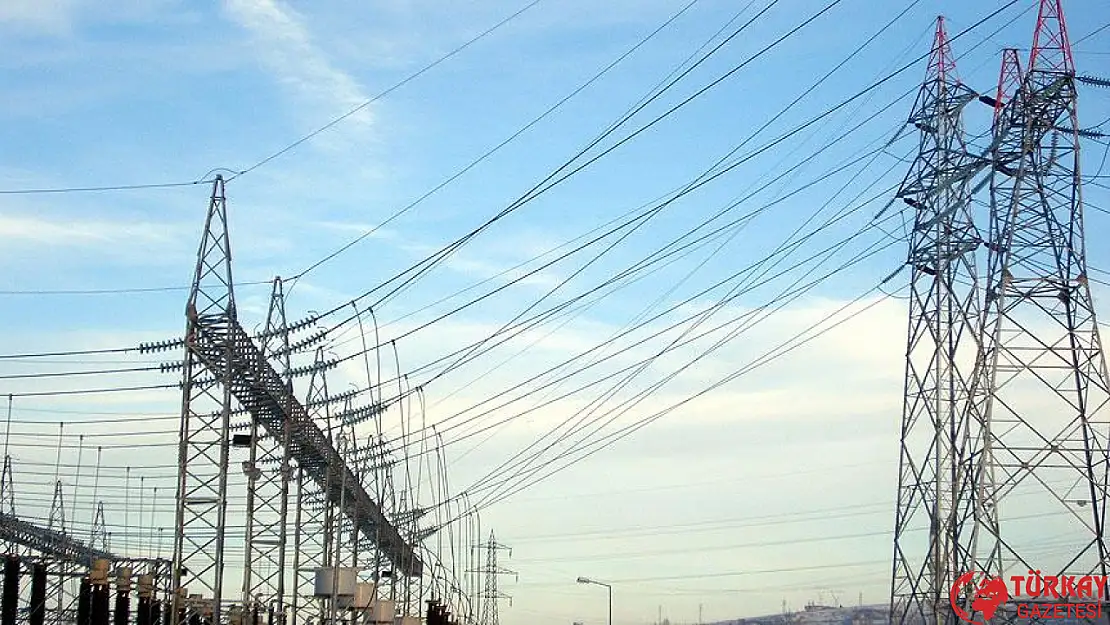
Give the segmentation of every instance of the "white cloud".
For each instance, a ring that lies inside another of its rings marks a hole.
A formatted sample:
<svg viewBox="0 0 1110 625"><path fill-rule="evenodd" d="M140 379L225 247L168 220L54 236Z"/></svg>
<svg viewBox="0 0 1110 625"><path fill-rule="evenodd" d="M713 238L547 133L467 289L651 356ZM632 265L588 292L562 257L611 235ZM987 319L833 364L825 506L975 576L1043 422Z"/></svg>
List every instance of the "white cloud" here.
<svg viewBox="0 0 1110 625"><path fill-rule="evenodd" d="M72 25L75 10L78 4L77 0L6 0L0 4L0 26L16 27L53 35L60 35L68 33Z"/></svg>
<svg viewBox="0 0 1110 625"><path fill-rule="evenodd" d="M634 435L485 513L483 523L516 548L523 584L515 591L520 605L550 614L549 595L578 592L568 581L580 573L622 579L728 571L782 569L812 565L814 547L821 549L821 563L876 561L874 566L849 568L835 574L876 599L882 594L889 565L889 536L901 401L901 356L904 327L905 302L888 300L760 371L682 407ZM436 423L500 392L518 380L606 339L616 328L587 318L553 333L542 349L531 350L493 373L481 373L538 337L524 337L427 390L429 423ZM608 433L675 403L739 369L771 347L844 306L842 301L812 298L789 307L701 362L664 390L602 430ZM583 408L597 391L548 405L495 429L448 446L453 490L463 488ZM714 612L723 616L764 610L787 597L794 606L810 598L823 581L823 572L723 580L714 584L732 591L712 593ZM399 341L403 369L426 363L498 328L495 322L449 320ZM95 409L173 415L178 395L167 391L119 405L124 396L34 401L37 406L90 410L67 427L68 432L105 432L116 426L95 422ZM666 590L671 613L698 600L687 580L623 584L629 597ZM172 446L137 452L114 448L105 450L106 466L171 465ZM524 411L538 402L534 395L457 429L437 428L450 440ZM24 508L44 514L49 505L48 479L33 487L29 476L16 472ZM42 425L42 448L19 447L19 457L34 461L35 471L50 472L53 461L50 426ZM640 532L641 536L600 538L591 532L674 525L703 523L681 532ZM62 336L68 345L134 343L138 336ZM334 390L365 378L359 362L343 367L329 383ZM698 345L680 351L667 366L644 374L649 382L699 355ZM115 511L122 503L123 473L115 468L105 482ZM133 430L170 430L159 442L173 443L173 419L137 425ZM602 368L606 372L652 352L653 344ZM578 433L539 458L540 464L581 437ZM532 537L556 533L567 535L563 541L528 541ZM412 324L391 326L383 341L412 328ZM242 480L235 474L231 491L241 504ZM634 617L628 603L615 615L622 620ZM143 475L170 475L173 469L150 468ZM828 515L800 513L839 508L848 510ZM745 308L723 310L721 317L743 315ZM168 497L159 522L170 523ZM399 422L395 409L384 418L389 426ZM168 488L172 480L157 477L148 480ZM357 341L339 350L342 355L358 347ZM616 557L623 551L635 551L636 558ZM70 447L65 453L71 463L76 452ZM709 521L739 519L706 527ZM239 524L238 507L229 518ZM862 538L835 538L873 532ZM676 487L645 489L644 484ZM622 401L620 395L600 412Z"/></svg>
<svg viewBox="0 0 1110 625"><path fill-rule="evenodd" d="M296 95L307 107L307 116L316 125L337 114L345 113L369 98L355 79L331 63L323 50L316 45L302 18L291 8L275 0L226 0L224 6L228 16L252 35L259 60L279 81ZM363 109L348 119L345 123L353 122L367 126L373 119L368 109Z"/></svg>
<svg viewBox="0 0 1110 625"><path fill-rule="evenodd" d="M47 219L34 217L0 216L0 238L11 244L22 242L29 243L48 244L52 246L112 246L120 244L164 245L176 240L180 233L177 229L164 223L69 219Z"/></svg>

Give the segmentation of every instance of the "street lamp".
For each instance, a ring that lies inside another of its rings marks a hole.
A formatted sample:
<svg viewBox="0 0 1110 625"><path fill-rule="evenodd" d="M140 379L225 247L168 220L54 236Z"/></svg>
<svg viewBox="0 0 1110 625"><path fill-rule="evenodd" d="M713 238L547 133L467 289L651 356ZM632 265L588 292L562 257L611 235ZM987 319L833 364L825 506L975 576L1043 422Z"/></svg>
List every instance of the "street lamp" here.
<svg viewBox="0 0 1110 625"><path fill-rule="evenodd" d="M612 585L585 577L577 577L577 583L586 584L592 584L606 587L608 591L609 605L609 615L608 624L612 625Z"/></svg>

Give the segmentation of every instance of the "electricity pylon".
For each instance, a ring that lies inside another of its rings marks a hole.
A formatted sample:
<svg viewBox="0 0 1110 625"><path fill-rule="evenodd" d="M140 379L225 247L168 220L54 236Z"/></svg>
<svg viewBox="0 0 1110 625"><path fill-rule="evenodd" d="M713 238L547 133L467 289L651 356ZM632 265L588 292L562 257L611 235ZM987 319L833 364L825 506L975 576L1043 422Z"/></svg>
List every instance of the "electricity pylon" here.
<svg viewBox="0 0 1110 625"><path fill-rule="evenodd" d="M315 581L315 570L328 566L333 533L333 508L329 503L327 494L335 485L330 482L332 474L328 473L322 486L311 480L305 471L311 467L301 466L298 476L294 537L294 571L296 582L293 625L306 622L301 616L309 614L308 609L314 595ZM329 367L322 348L318 346L311 372L305 406L311 419L322 426L330 443L332 439L331 414L326 372Z"/></svg>
<svg viewBox="0 0 1110 625"><path fill-rule="evenodd" d="M989 576L1022 574L1035 569L1045 575L1107 575L1107 552L1104 532L1110 427L1110 386L1087 278L1081 189L1075 70L1060 0L1042 0L1027 70L1016 93L999 114L992 147L993 175L982 355L975 379L983 399L973 405L974 417L983 425L986 443L978 471L979 497L995 506L999 524L977 518L977 568ZM1051 536L1052 550L1044 549L1045 536Z"/></svg>
<svg viewBox="0 0 1110 625"><path fill-rule="evenodd" d="M186 310L185 352L182 391L183 398L180 436L172 592L174 604L170 625L178 625L182 601L183 575L188 575L189 593L202 595L211 601L212 623L220 623L223 583L231 413L234 409L230 382L233 374L231 354L236 350L231 328L238 323L233 287L224 180L217 174L214 183ZM211 366L208 355L212 350L225 355L222 365Z"/></svg>
<svg viewBox="0 0 1110 625"><path fill-rule="evenodd" d="M272 610L280 625L284 623L287 572L286 567L287 557L289 500L292 471L289 449L291 430L287 422L278 438L267 434L256 419L250 419L250 459L244 470L248 472L246 550L248 555L243 577L244 609L247 614L262 607ZM275 363L292 396L289 330L286 317L283 282L279 276L274 279L265 329L260 337L262 356Z"/></svg>
<svg viewBox="0 0 1110 625"><path fill-rule="evenodd" d="M896 196L915 210L907 264L911 272L909 317L891 597L892 623L947 623L953 618L948 607L948 592L959 573L957 508L965 481L960 471L970 436L966 410L976 353L975 334L979 318L978 278L974 256L981 242L969 212L971 195L967 180L971 161L963 134L962 111L979 96L959 81L946 34L943 16L938 18L927 72L908 122L918 129L919 151Z"/></svg>
<svg viewBox="0 0 1110 625"><path fill-rule="evenodd" d="M493 531L491 530L488 541L479 547L484 548L486 555L486 561L484 566L476 571L485 575L483 591L478 595L481 600L481 610L480 625L499 625L498 601L502 599L509 599L511 605L511 597L498 589L498 576L503 575L516 575L516 572L499 566L498 561L498 551L505 550L511 558L511 549L497 542Z"/></svg>

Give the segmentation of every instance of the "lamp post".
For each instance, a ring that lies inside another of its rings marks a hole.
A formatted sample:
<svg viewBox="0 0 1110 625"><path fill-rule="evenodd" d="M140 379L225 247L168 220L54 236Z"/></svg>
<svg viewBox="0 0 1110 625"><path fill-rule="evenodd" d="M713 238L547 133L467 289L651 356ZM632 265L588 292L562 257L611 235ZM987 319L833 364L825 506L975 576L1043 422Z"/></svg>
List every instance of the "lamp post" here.
<svg viewBox="0 0 1110 625"><path fill-rule="evenodd" d="M578 577L577 583L586 584L592 584L606 587L608 591L609 607L609 613L608 624L612 625L612 585L585 577Z"/></svg>

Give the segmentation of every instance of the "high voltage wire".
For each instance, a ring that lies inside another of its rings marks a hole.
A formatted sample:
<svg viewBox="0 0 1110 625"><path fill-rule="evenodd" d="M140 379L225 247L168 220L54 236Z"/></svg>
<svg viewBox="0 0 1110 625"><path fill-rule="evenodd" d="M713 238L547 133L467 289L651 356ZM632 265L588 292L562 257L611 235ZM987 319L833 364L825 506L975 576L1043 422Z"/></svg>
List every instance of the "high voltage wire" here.
<svg viewBox="0 0 1110 625"><path fill-rule="evenodd" d="M845 186L846 187L841 187L841 191L840 191L833 195L833 198L831 198L826 202L825 206L827 206L831 201L832 200L836 198L836 196L846 188L847 182ZM776 203L782 200L785 200L790 195L795 193L793 192L791 192L791 193L784 196L782 196L774 202L772 203ZM729 235L729 240L735 236L738 231L739 230L735 231ZM556 426L555 429L551 430L553 431L548 433L550 434L554 434L553 433L559 429L557 428L562 426ZM538 444L540 441L541 443L542 437L541 440L537 440L533 445L529 445L529 449L530 448L536 444ZM565 437L567 433L565 433L559 437L559 440L563 440L563 437ZM774 252L773 253L773 254L776 253L782 249L780 245L780 248ZM612 392L614 391L610 391L605 393L608 395L612 394ZM466 452L466 453L470 453L473 451L473 447L472 446L471 450ZM687 275L687 280L688 278L690 277L688 276L693 274L693 272ZM788 171L783 173L783 175L785 175L790 172ZM797 234L800 230L801 226L799 226L799 231L796 231L795 234ZM844 64L844 62L842 62L837 66L840 67L840 65ZM830 71L829 74L826 74L826 79L831 73ZM648 307L650 308L655 308L655 305L651 306ZM857 161L852 161L849 165L856 162ZM718 251L721 249L719 245L717 251ZM764 185L766 186L762 189L765 189L770 183L768 185ZM776 182L774 180L770 182L772 183ZM871 185L875 185L873 181ZM863 195L861 194L865 192L860 192L860 195ZM696 267L694 271L698 270L697 269ZM805 164L803 163L799 163L799 165L801 164ZM567 422L564 422L564 426L566 423ZM704 263L706 261L703 261L703 265ZM895 22L891 22L889 23L893 23ZM888 22L888 26L889 28L889 24ZM778 178L781 178L781 174L780 177ZM803 227L805 224L804 222ZM874 37L871 38L874 39ZM907 95L909 93L908 91ZM797 100L794 101L797 102ZM861 171L859 173L861 173L862 169ZM858 173L856 174L857 176L858 174ZM712 254L709 255L712 256ZM521 452L522 454L523 452L523 451ZM858 53L858 48L857 51ZM900 97L899 100L901 99ZM766 124L765 127L766 129ZM866 159L866 154L865 157ZM793 169L795 168L790 168ZM888 172L889 174L889 169ZM737 203L739 202L738 200ZM812 219L814 218L809 218ZM708 220L711 221L713 220ZM595 402L597 401L596 399ZM735 205L734 203L733 205ZM704 221L703 223L705 223ZM685 278L684 280L686 280ZM646 310L645 312L647 312ZM581 423L580 421L579 423ZM558 442L557 440L556 442ZM525 451L527 450L523 450ZM866 44L865 45L866 47ZM877 180L876 181L877 183ZM850 184L850 181L849 182ZM870 185L869 186L870 188ZM865 191L866 193L866 190ZM858 196L857 197L858 199ZM719 216L719 213L718 214ZM646 364L645 365L646 367ZM546 438L546 435L545 436Z"/></svg>
<svg viewBox="0 0 1110 625"><path fill-rule="evenodd" d="M648 320L648 322L655 320L653 319L658 319L658 315L656 315L652 320ZM53 394L53 392L45 392L47 393L42 393L45 394ZM672 311L673 310L675 310L673 305ZM814 234L810 234L810 236L812 235ZM171 432L167 432L165 433L169 433ZM400 399L400 397L397 398ZM689 301L688 299L687 301ZM442 372L441 373L442 375Z"/></svg>
<svg viewBox="0 0 1110 625"><path fill-rule="evenodd" d="M473 45L522 15L544 0L534 0L510 15L378 94L272 154L244 169L234 172L229 181L253 171L282 156L359 112L371 104L397 90ZM0 195L49 194L106 191L120 191L179 187L210 184L215 180L203 179L191 181L163 183L98 186L0 190ZM167 287L159 290L177 290L177 287Z"/></svg>
<svg viewBox="0 0 1110 625"><path fill-rule="evenodd" d="M590 414L582 415L578 422L569 430L560 435L558 439L545 447L545 448L530 457L529 462L533 459L538 458L540 454L551 449L554 445L563 441L567 436L571 434L582 425L585 420L594 410L602 405L602 397L607 400L613 397L615 393L622 389L633 379L645 370L647 366L651 364L654 360L649 360L642 363L641 367L630 373L626 379L603 394L604 395L590 403L595 407L590 409ZM683 333L671 341L668 348L680 341L690 332L697 328L700 324L707 320L722 308L726 302L730 301L729 298L734 295L743 285L738 284L731 289L730 292L706 311L698 314L695 323L688 325L684 328ZM795 280L796 281L785 289L788 293L792 288L797 286L807 275L816 269L816 266L807 273ZM517 458L529 449L538 444L542 438L520 452L509 460ZM570 418L551 430L552 434L564 425L570 422ZM775 255L785 249L786 243L784 243L771 254ZM808 223L808 221L800 226L791 237L799 233ZM848 183L846 183L833 197L833 198L846 188ZM702 353L701 357L707 355L715 349L711 349ZM794 301L797 297L792 297L786 303ZM832 199L830 199L823 208L828 206ZM865 193L866 189L859 194ZM763 276L756 276L757 279ZM666 348L662 354L668 350ZM780 256L779 261L783 258ZM599 426L599 429L604 426ZM501 468L504 468L504 463ZM719 344L715 347L721 346Z"/></svg>
<svg viewBox="0 0 1110 625"><path fill-rule="evenodd" d="M768 360L759 361L758 364L750 365L746 368L741 370L742 373L727 377L723 382L716 384L710 387L705 391L700 392L687 398L671 407L652 416L651 421L663 416L699 397L700 397L710 390L714 390L726 382L733 380L749 371L764 365L773 360L792 351L797 347L793 347L788 350L772 357L763 356ZM633 406L644 398L657 391L664 383L673 379L683 372L695 363L714 351L734 338L735 334L731 334L731 335L720 340L718 343L708 350L704 350L693 360L673 372L660 383L653 384L646 392L643 392L638 395L639 399L633 405ZM610 442L583 456L583 458L587 456L592 455L601 449L607 447L612 443L639 428L638 427L632 430L627 430L624 434L612 439L612 434L605 438L610 438ZM558 456L557 457L546 462L540 468L551 463L556 459L564 457L571 451L565 451ZM825 330L799 344L799 345L807 343L811 340L822 335L828 331L828 330ZM609 423L625 413L630 407L623 410L615 416L610 419ZM526 485L518 488L511 492L517 492L530 485L535 483L535 480ZM854 319L854 318L863 312L862 310L851 316L846 320ZM832 326L829 330L838 327L843 321ZM851 304L858 302L862 297L852 301ZM874 304L864 309L864 311L869 310ZM569 466L574 462L566 464L563 468ZM885 300L884 299L876 300L877 303ZM478 505L481 506L483 502L481 500ZM541 480L549 476L544 476ZM647 421L642 423L646 425ZM581 460L582 458L578 458L577 460ZM778 309L781 310L781 305ZM661 354L666 352L659 352Z"/></svg>
<svg viewBox="0 0 1110 625"><path fill-rule="evenodd" d="M511 493L510 493L508 494L513 494ZM507 495L506 494L506 496L507 496Z"/></svg>
<svg viewBox="0 0 1110 625"><path fill-rule="evenodd" d="M987 21L986 20L982 20L976 24L977 25L970 28L977 28L983 21ZM957 37L961 36L970 30L971 29L967 29L967 30L961 32ZM988 19L994 15L992 14L997 14L998 12L994 13L993 13L986 19ZM1002 9L1005 9L1009 7L1003 7ZM951 38L954 40L957 38ZM578 458L578 460L581 460L581 458ZM507 494L511 494L513 493L509 493ZM530 485L532 484L527 484ZM1001 9L999 10L1001 11ZM525 486L527 486L526 484Z"/></svg>
<svg viewBox="0 0 1110 625"><path fill-rule="evenodd" d="M296 274L291 280L298 279L335 257L409 211L423 201L472 169L547 117L582 91L602 77L685 13L700 0L692 0L661 25L577 88L500 143L484 153L457 172L370 230ZM0 291L1 295L64 295L87 294L112 294L150 292L162 292L188 290L188 286L120 289L31 291ZM338 118L306 139L299 140L294 146L330 127L404 84L433 66L428 66L423 70L359 106L342 118ZM536 4L537 0L482 35L487 34ZM268 280L235 284L237 286L269 284ZM459 51L478 39L477 38L455 51ZM753 4L753 0L741 12ZM437 63L448 58L443 56Z"/></svg>
<svg viewBox="0 0 1110 625"><path fill-rule="evenodd" d="M545 269L543 268L538 268L538 269L521 276L520 275L517 281L525 279L528 276L533 274L540 270ZM898 99L900 100L915 91L916 90L911 90L906 92L907 93L901 96L903 97ZM791 168L791 171L795 170L800 164L804 164L805 160L803 163L799 163L795 168ZM889 108L889 106L895 103L893 101L892 103L887 105L888 106L883 109L885 110ZM448 354L448 357L452 356L458 353L458 352L453 353L455 354ZM704 225L709 221L713 221L711 220L707 220L707 222L703 222L703 226ZM466 349L471 349L474 346L466 347ZM417 371L421 369L423 369L423 367L418 367ZM737 205L739 202L733 204L733 206ZM756 193L754 193L748 196L752 196ZM718 213L717 217L718 216L723 213ZM465 304L464 306L461 306L461 308L465 308ZM425 327L429 324L424 324ZM763 189L766 189L766 184L765 186ZM394 342L396 339L396 337L394 337ZM822 150L818 150L818 154L820 151ZM807 162L810 159L806 159ZM358 355L360 354L354 354L356 355L354 356ZM626 213L626 215L628 214L630 213ZM439 360L443 360L445 359L441 359ZM439 362L441 361L437 361L435 362ZM781 174L780 177L778 178L781 178ZM697 229L693 230L696 231ZM871 116L874 117L874 115ZM334 347L334 342L333 345ZM436 363L431 363L434 364Z"/></svg>
<svg viewBox="0 0 1110 625"><path fill-rule="evenodd" d="M806 96L816 89L838 70L874 41L891 26L904 16L919 0L914 0L897 15L844 59L786 106L726 155L718 160L709 170L710 173L714 170L788 111ZM502 326L494 335L499 334L516 322L523 316L564 286L592 264L613 249L634 231L645 224L646 220L636 225L627 233L604 249L601 253L582 266ZM667 202L658 206L650 215L649 220L671 203ZM459 362L466 360L473 353L472 351L460 357ZM687 188L695 186L701 177L690 183ZM481 345L472 348L476 351ZM813 155L820 154L820 150ZM685 188L679 196L684 194Z"/></svg>
<svg viewBox="0 0 1110 625"><path fill-rule="evenodd" d="M405 85L506 25L536 6L544 0L534 0L523 7L444 55L440 57L404 79L318 128L252 165L230 176L229 181L253 171L269 163L363 110L373 103Z"/></svg>
<svg viewBox="0 0 1110 625"><path fill-rule="evenodd" d="M986 21L1003 10L1007 8L1014 3L1010 3L1010 5L1005 6L1001 9L992 14L983 20L982 20L977 24L966 30L961 33L957 36L963 35L982 24L982 23Z"/></svg>
<svg viewBox="0 0 1110 625"><path fill-rule="evenodd" d="M436 253L353 300L360 301L410 272L417 269L417 274L410 278L378 300L372 308L387 300L427 271L428 267L435 265L491 225L527 202L579 172L705 93L784 40L840 2L836 0L778 39L665 112L594 157L562 176L548 183L553 178L612 131L608 131L526 194L479 227ZM783 135L751 156L752 158L800 132L877 88L916 65L920 61L930 55L924 54L807 123ZM1010 1L969 27L948 40L955 41L1016 4L1018 0ZM342 309L346 303L325 313L320 317L326 317ZM733 165L737 166L751 159L746 159ZM690 70L671 83L681 79ZM420 267L431 262L427 267Z"/></svg>
<svg viewBox="0 0 1110 625"><path fill-rule="evenodd" d="M517 389L548 374L559 370L578 359L612 343L617 339L629 335L638 328L644 327L653 322L705 295L730 282L739 276L744 275L754 267L758 267L760 263L755 263L708 287L688 298L680 302L627 330L616 335L609 340L596 345L586 352L570 358L498 394L500 396ZM639 340L631 346L627 346L617 353L607 355L603 359L575 372L577 373L597 365L635 347L646 343L657 338L667 331L674 329L697 317L697 312L669 325ZM769 283L774 279L833 249L843 245L845 241L851 241L861 233L857 233L815 254L772 277L752 286L748 290ZM445 420L448 421L493 400L491 399L480 403ZM534 389L523 394L528 395L532 393ZM500 408L509 404L501 404ZM734 296L738 296L744 293L738 293ZM443 421L436 425L441 426Z"/></svg>
<svg viewBox="0 0 1110 625"><path fill-rule="evenodd" d="M921 56L884 77L845 101L799 127L796 128L792 131L781 136L777 139L759 150L755 154L751 155L751 159L777 144L805 129L855 100L872 91L896 76L902 73L927 56L927 54ZM594 161L629 139L672 113L679 108L717 84L725 78L741 68L756 57L783 40L787 36L797 31L801 27L797 27L768 46L754 56L749 58L739 65L733 68L730 72L711 83L665 113L627 137L619 143L608 150L590 160L587 164L594 162ZM954 41L972 31L1015 4L1018 0L1011 0L1011 1L964 30L952 37L949 41ZM433 255L409 269L395 276L378 287L367 292L351 301L353 303L363 299L384 286L394 281L409 271L420 266L430 259L434 259L437 255ZM110 351L134 351L134 348L122 348L124 349L97 351L73 352L61 352L48 355L65 355L83 353L104 353ZM610 132L609 130L591 144L591 147L630 118L630 115L626 115L623 120L612 126ZM36 354L24 354L22 355L0 355L0 359L20 357L24 358L40 356ZM762 12L732 34L730 38L735 36L741 32L749 24L764 13ZM319 317L323 317L331 315L345 307L347 303L330 310ZM668 88L692 70L697 64L697 63L677 78L669 83ZM837 4L834 2L804 23L807 23ZM481 230L497 219L496 217L477 230L463 237L465 239ZM699 63L703 61L729 40L727 39L707 55L703 56ZM549 180L556 174L567 166L565 163L564 166L544 180ZM558 181L564 180L571 175L582 169L581 167ZM452 246L448 246L436 254L441 254ZM543 184L542 182L533 189L540 188ZM581 154L588 150L588 147L579 154ZM659 91L654 98L663 92ZM528 199L532 199L536 196L528 197ZM567 162L572 163L574 158ZM770 8L774 3L765 8ZM512 209L512 204L508 210ZM505 211L501 211L503 215ZM741 164L737 163L734 166Z"/></svg>
<svg viewBox="0 0 1110 625"><path fill-rule="evenodd" d="M719 50L723 45L741 33L752 23L760 17L768 10L776 4L779 0L775 0L756 15L742 26L732 33L732 35L720 44L709 53L704 56L696 63L689 68L678 77L668 83L666 87L658 91L653 95L642 102L642 104L637 107L631 112L627 114L620 120L611 126L610 129L601 135L569 161L566 163L533 189L533 191L538 188L572 163L582 154L583 154L618 128L626 121L631 118L634 113L639 111L645 106L667 90L698 66ZM25 358L52 355L66 355L82 353L107 353L111 351L134 351L133 348L123 348L125 349L99 351L77 352L72 352L44 354L24 354L5 356L0 354L0 358ZM488 222L477 230L472 232L462 239L459 240L462 241L476 234L490 225L499 218L511 212L510 208L505 210L499 216ZM636 134L638 134L647 128L653 125L664 117L675 111L679 107L676 107L663 116L648 124L648 126L643 127L635 133L620 142L622 143L626 141ZM320 317L325 317L335 313L348 305L345 303L319 316ZM372 293L378 289L374 289L351 301L350 304L354 304ZM384 283L380 286L386 285L400 277L413 269L411 268ZM752 60L757 56L762 54L778 43L777 41L776 44L769 46L755 56L749 58L744 64ZM836 0L820 13L823 13L836 4L843 0ZM528 197L533 192L529 192L525 197L529 200L533 199L539 195L539 193L537 193ZM707 87L700 92L689 98L683 104L687 103L695 97L708 89ZM413 267L418 268L422 264L428 260L422 261ZM339 325L341 325L350 322L353 318L349 318ZM601 155L590 160L591 163L597 160ZM562 178L559 182L569 177L569 175ZM519 204L511 209L519 208ZM430 259L434 259L437 255L433 255ZM784 37L779 39L779 43ZM608 152L608 150L602 154L603 155ZM739 67L732 70L736 71ZM682 11L686 11L685 7ZM372 308L377 306L375 304ZM718 79L718 82L722 79ZM444 256L440 258L446 258ZM396 294L396 291L392 292ZM796 30L791 32L796 32ZM812 17L810 21L812 21Z"/></svg>
<svg viewBox="0 0 1110 625"><path fill-rule="evenodd" d="M688 75L746 29L780 0L773 1L724 40L679 75L623 116L558 168L513 202L478 227L421 261L352 300L356 302L366 298L413 271L417 272L377 301L371 308L375 308L398 293L492 225L579 172L672 114L772 48L801 27L797 27L789 33L735 67L725 76L718 79L606 149L559 178L560 172L570 167L582 156L622 126L636 114ZM323 318L332 315L347 306L350 301L317 316ZM843 0L835 0L817 15L819 16ZM813 15L806 23L816 19Z"/></svg>
<svg viewBox="0 0 1110 625"><path fill-rule="evenodd" d="M0 190L0 195L60 194L69 193L99 192L173 188L206 184L211 184L213 180L205 179L185 182L157 183L101 186L75 187L42 188L14 189Z"/></svg>
<svg viewBox="0 0 1110 625"><path fill-rule="evenodd" d="M699 0L691 0L662 24L596 73L589 79L577 87L538 116L514 132L508 137L429 190L407 205L392 214L382 222L295 274L294 280L302 277L333 259L395 220L484 161L550 115L606 74L661 32L689 10Z"/></svg>
<svg viewBox="0 0 1110 625"><path fill-rule="evenodd" d="M531 271L511 282L510 283L467 303L453 310L452 311L403 334L385 343L379 343L368 349L377 349L390 344L394 344L396 340L403 338L423 328L429 327L437 321L479 302L486 298L510 285L525 279L543 269L552 265L556 262L565 258L577 251L584 249L594 242L601 240L606 236L613 233L618 232L623 228L631 224L635 224L638 220L642 220L647 213L641 213L640 215L624 222L617 227L611 229L606 233L585 244L579 246L573 250L559 257L554 261L544 264L539 268ZM809 157L800 162L786 172L746 197L750 198L754 197L756 193L764 189L776 180L780 179L788 173L798 168L835 143L835 141L828 143ZM732 208L741 204L743 200L732 203L730 207L719 212L711 218L702 222L702 226L698 227L689 232L695 232L703 226L711 222ZM821 177L816 182L821 180L830 175L838 172L856 163L858 161L850 161L847 165L843 165L835 169L831 173ZM347 361L360 356L368 350L364 350L342 358L339 362ZM749 219L760 212L782 200L779 200L756 211L747 215L743 219ZM9 356L11 358L25 358L35 356L35 354L17 354ZM472 349L480 346L488 339L484 339L464 349ZM847 136L864 124L859 124L846 133L841 136ZM73 354L77 352L54 352L46 355ZM133 371L150 370L155 370L159 367L151 367L149 368L137 368ZM787 196L792 195L811 185L803 185L801 188L797 189ZM883 108L884 111L888 109L899 100L895 100ZM172 386L164 386L162 387L144 387L139 390L146 390L146 388L172 388ZM83 392L110 392L106 389L101 390L91 390ZM433 379L437 379L446 373L445 369ZM33 374L26 374L18 377L38 377ZM641 262L636 265L641 269L645 266ZM448 369L457 368L461 362ZM91 374L95 372L80 372L84 374ZM131 351L123 348L123 350L112 350L115 351ZM873 152L865 156L871 156L877 152ZM656 210L660 207L656 206L650 210ZM425 368L430 365L426 365L416 370ZM55 374L43 374L48 377ZM56 394L53 392L46 392L45 394ZM75 394L81 394L78 392L72 392ZM107 370L110 371L120 371L118 370ZM565 306L564 303L559 306ZM4 379L1 375L0 379ZM28 394L21 394L25 396Z"/></svg>
<svg viewBox="0 0 1110 625"><path fill-rule="evenodd" d="M553 182L548 182L631 117L627 115L583 150L523 196L479 227L434 254L396 275L385 282L355 298L352 302L358 302L413 271L417 271L416 276L410 278L378 300L372 308L387 300L426 271L428 263L437 264L486 228L532 199L565 180L673 113L727 78L753 60L801 29L799 25L774 42L670 109L607 149ZM734 164L733 168L749 160L832 114L916 65L921 60L930 55L924 54L872 84L852 97L758 150L750 158ZM954 42L1016 4L1018 0L1010 1L969 27L949 39ZM837 4L833 2L802 24L807 24ZM320 318L327 317L348 305L344 304L323 313ZM702 57L702 62L726 44L727 40ZM691 71L696 64L668 84L668 88ZM731 35L735 36L762 13L762 12Z"/></svg>

